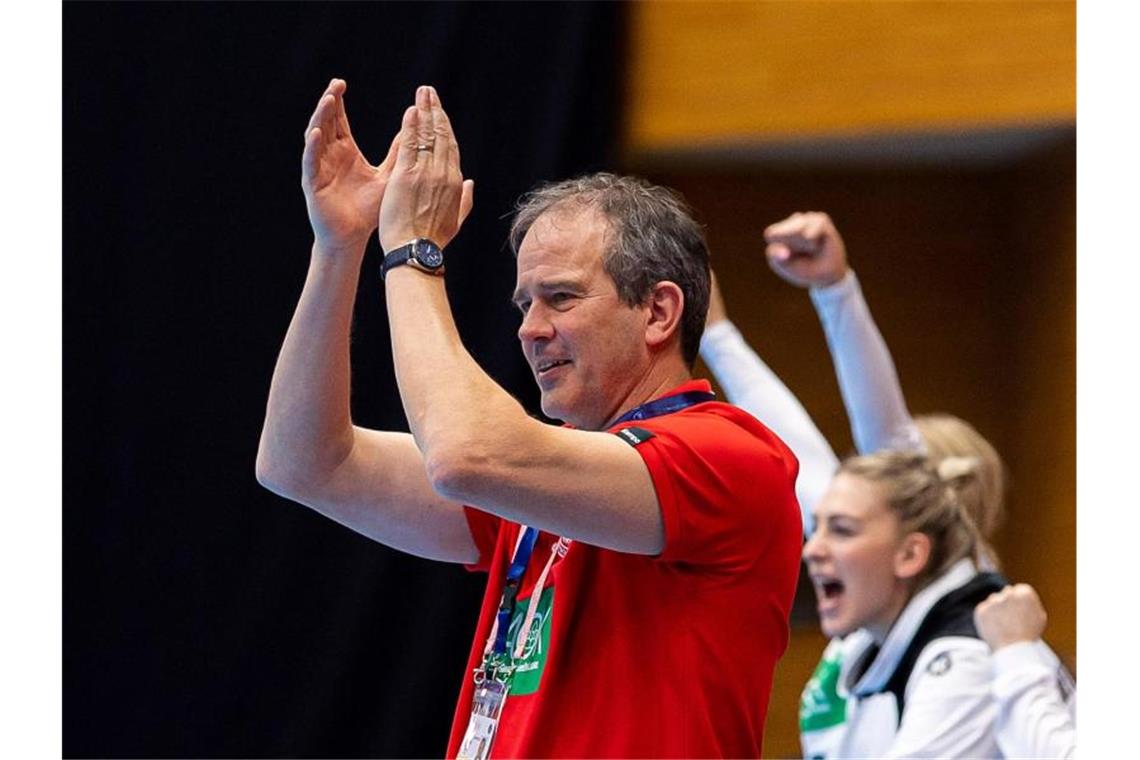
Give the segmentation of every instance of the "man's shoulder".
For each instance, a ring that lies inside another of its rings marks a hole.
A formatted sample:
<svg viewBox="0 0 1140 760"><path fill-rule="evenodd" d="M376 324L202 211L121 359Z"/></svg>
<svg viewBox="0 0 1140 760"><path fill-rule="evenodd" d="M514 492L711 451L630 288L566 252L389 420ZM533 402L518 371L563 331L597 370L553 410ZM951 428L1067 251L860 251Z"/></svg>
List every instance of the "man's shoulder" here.
<svg viewBox="0 0 1140 760"><path fill-rule="evenodd" d="M755 417L739 407L720 401L708 401L675 413L640 421L636 425L655 433L660 432L701 439L707 438L712 443L727 447L749 447L791 457L791 452L773 432Z"/></svg>
<svg viewBox="0 0 1140 760"><path fill-rule="evenodd" d="M764 473L781 480L792 476L798 471L798 462L794 455L780 439L759 421L739 408L723 402L713 401L693 406L675 413L634 422L638 448L656 448L663 453L669 451L682 459L694 459L709 465L713 465L725 475L737 471L741 477L759 481L767 480ZM626 433L623 437L632 442L633 437ZM642 446L642 442L650 442L650 447Z"/></svg>

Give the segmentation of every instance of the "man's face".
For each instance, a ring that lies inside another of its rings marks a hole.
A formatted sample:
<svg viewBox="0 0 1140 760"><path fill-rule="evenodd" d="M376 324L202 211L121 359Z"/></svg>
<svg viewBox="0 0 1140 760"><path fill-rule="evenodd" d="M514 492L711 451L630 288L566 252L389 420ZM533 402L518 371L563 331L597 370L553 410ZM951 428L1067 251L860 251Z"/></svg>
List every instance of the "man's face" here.
<svg viewBox="0 0 1140 760"><path fill-rule="evenodd" d="M519 247L517 283L513 300L524 315L518 334L523 351L540 388L544 414L583 429L600 429L620 413L641 400L628 401L642 377L648 352L645 342L647 309L628 306L620 300L615 284L603 267L602 256L611 233L608 223L595 210L574 208L548 210L533 223Z"/></svg>

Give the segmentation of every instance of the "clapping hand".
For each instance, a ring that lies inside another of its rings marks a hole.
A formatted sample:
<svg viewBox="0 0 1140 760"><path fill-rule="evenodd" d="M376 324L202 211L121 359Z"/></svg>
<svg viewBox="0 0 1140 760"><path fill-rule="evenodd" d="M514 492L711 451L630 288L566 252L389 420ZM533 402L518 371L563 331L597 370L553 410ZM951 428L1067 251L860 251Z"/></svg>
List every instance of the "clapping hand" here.
<svg viewBox="0 0 1140 760"><path fill-rule="evenodd" d="M399 135L393 140L386 158L379 166L371 165L362 154L352 135L344 104L345 80L333 78L319 100L305 131L302 161L302 185L310 220L319 250L328 253L351 251L357 255L362 255L368 239L377 224L378 213L389 177L395 164Z"/></svg>
<svg viewBox="0 0 1140 760"><path fill-rule="evenodd" d="M379 210L379 235L383 249L386 253L415 238L428 238L442 248L452 240L473 205L473 180L464 180L461 171L459 149L450 122L433 87L423 85L417 89L414 105L405 110L400 131L396 139L396 157L388 187Z"/></svg>

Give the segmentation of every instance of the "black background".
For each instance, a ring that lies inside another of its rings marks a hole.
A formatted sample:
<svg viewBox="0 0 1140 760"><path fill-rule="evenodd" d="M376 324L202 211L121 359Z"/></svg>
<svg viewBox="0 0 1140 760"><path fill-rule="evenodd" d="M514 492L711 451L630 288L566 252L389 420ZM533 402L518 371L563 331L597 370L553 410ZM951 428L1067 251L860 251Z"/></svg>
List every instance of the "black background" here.
<svg viewBox="0 0 1140 760"><path fill-rule="evenodd" d="M381 159L417 84L435 84L461 139L465 175L477 179L475 212L448 253L448 290L465 343L486 370L534 411L538 398L514 337L518 320L509 304L515 265L504 243L513 201L537 182L607 167L616 130L623 12L619 4L105 4L63 4L64 216L64 756L418 756L443 754L484 579L465 570L403 556L258 487L253 464L273 364L303 280L311 238L298 179L303 128L331 76L348 80L347 106L357 140L372 161ZM354 332L354 414L358 424L406 430L392 374L376 241L365 260Z"/></svg>

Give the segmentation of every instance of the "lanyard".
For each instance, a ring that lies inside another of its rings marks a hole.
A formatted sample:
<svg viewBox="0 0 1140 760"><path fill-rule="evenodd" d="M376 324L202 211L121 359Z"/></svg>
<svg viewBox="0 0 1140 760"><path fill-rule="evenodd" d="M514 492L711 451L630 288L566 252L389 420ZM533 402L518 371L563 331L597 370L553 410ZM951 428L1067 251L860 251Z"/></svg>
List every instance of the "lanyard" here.
<svg viewBox="0 0 1140 760"><path fill-rule="evenodd" d="M523 525L511 564L508 570L497 615L496 626L497 630L494 638L493 653L500 655L506 653L506 639L511 618L514 612L518 589L533 550L538 534L538 529Z"/></svg>
<svg viewBox="0 0 1140 760"><path fill-rule="evenodd" d="M626 422L646 419L675 412L697 404L715 400L715 394L707 391L690 391L653 400L629 410L615 421L610 427Z"/></svg>
<svg viewBox="0 0 1140 760"><path fill-rule="evenodd" d="M484 658L506 654L506 637L515 606L519 583L533 549L538 530L524 525L520 527L514 558L509 570L498 612L484 651ZM565 557L572 541L561 536L551 547L550 555L533 589L524 619L516 638L516 645L512 657L519 658L524 649L529 631L534 621L542 590L556 557ZM520 568L513 577L516 567Z"/></svg>

